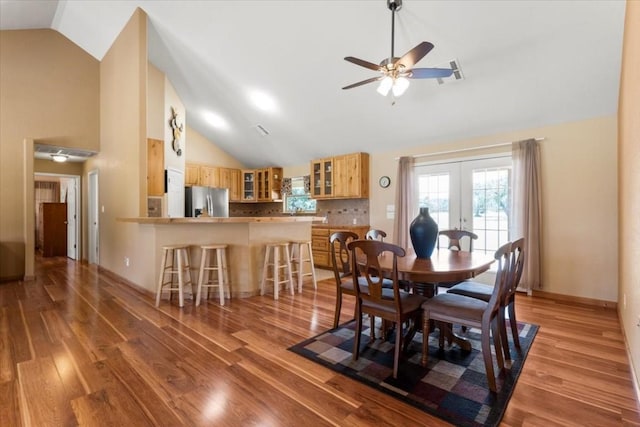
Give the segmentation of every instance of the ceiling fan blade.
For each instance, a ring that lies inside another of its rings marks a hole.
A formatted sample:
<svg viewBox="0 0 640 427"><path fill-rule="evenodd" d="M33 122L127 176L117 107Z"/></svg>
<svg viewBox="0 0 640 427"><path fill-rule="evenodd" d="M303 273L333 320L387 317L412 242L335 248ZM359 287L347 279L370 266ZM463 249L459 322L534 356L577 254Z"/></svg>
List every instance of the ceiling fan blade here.
<svg viewBox="0 0 640 427"><path fill-rule="evenodd" d="M381 67L379 65L363 60L353 57L350 56L343 58L347 61L355 64L375 71L379 71Z"/></svg>
<svg viewBox="0 0 640 427"><path fill-rule="evenodd" d="M407 70L411 68L435 47L433 44L429 42L423 41L400 58L395 64L404 66L404 69Z"/></svg>
<svg viewBox="0 0 640 427"><path fill-rule="evenodd" d="M380 77L376 77L365 80L346 86L342 88L344 90L349 89L373 82L378 81L384 78L384 76L378 76Z"/></svg>
<svg viewBox="0 0 640 427"><path fill-rule="evenodd" d="M445 78L450 76L454 73L452 69L444 68L415 68L410 71L410 78L416 79L437 78Z"/></svg>

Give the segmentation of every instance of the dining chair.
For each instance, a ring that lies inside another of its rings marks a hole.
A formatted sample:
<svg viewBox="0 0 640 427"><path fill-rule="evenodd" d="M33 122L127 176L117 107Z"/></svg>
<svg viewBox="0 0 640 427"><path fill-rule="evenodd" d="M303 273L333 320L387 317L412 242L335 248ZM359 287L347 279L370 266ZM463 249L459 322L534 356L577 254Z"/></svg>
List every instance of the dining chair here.
<svg viewBox="0 0 640 427"><path fill-rule="evenodd" d="M428 362L428 337L430 330L430 321L434 320L440 330L439 345L443 350L445 333L450 333L449 328L454 324L481 329L481 349L490 390L495 393L497 388L491 351L491 338L492 336L498 366L501 371L504 367L502 344L500 333L499 318L501 313L500 306L508 285L511 266L511 243L506 243L495 252L494 257L498 263L494 287L489 301L452 293L441 293L422 303L423 315L423 336L422 365L426 367Z"/></svg>
<svg viewBox="0 0 640 427"><path fill-rule="evenodd" d="M447 248L450 249L463 250L463 242L468 239L469 247L468 251L471 252L473 251L473 241L478 239L478 235L468 230L452 229L439 230L439 236L444 236L448 238ZM440 248L440 239L438 239L438 248Z"/></svg>
<svg viewBox="0 0 640 427"><path fill-rule="evenodd" d="M354 240L348 244L348 248L351 252L356 296L356 327L353 354L353 361L358 360L360 349L360 341L362 329L362 315L366 312L371 318L380 317L385 322L393 323L395 327L395 339L393 377L397 379L399 361L404 342L408 343L420 324L421 305L427 299L422 296L402 291L398 282L397 258L405 256L405 250L396 245L375 240L365 240ZM383 278L383 273L379 263L379 256L391 256L393 268L387 278ZM392 280L392 289L383 288L383 280ZM408 327L405 334L405 322Z"/></svg>
<svg viewBox="0 0 640 427"><path fill-rule="evenodd" d="M366 233L365 238L371 240L376 240L383 241L387 236L386 232L376 229L371 229Z"/></svg>
<svg viewBox="0 0 640 427"><path fill-rule="evenodd" d="M353 271L351 265L351 251L347 248L347 244L351 241L359 239L359 235L353 232L343 231L334 233L329 237L330 247L330 252L336 287L336 302L333 327L336 328L339 324L343 295L350 295L355 297L355 289L353 283ZM375 318L370 317L372 338L375 338ZM390 288L392 283L388 280L384 280L384 286Z"/></svg>
<svg viewBox="0 0 640 427"><path fill-rule="evenodd" d="M503 298L500 302L500 308L501 312L500 321L501 336L504 355L506 360L511 360L506 331L506 317L508 316L514 344L517 349L521 348L519 338L515 308L515 294L522 275L524 264L525 254L524 249L525 239L521 238L511 243L511 262L508 284L505 290ZM458 284L447 290L448 293L463 295L479 299L485 301L489 301L493 292L493 286L473 281L466 281Z"/></svg>

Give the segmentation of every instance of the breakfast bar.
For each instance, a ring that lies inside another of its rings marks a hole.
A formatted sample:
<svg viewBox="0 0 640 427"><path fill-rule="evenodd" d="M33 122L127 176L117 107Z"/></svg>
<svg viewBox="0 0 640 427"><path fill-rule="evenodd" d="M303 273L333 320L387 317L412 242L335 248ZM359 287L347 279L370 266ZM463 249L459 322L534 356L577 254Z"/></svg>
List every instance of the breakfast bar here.
<svg viewBox="0 0 640 427"><path fill-rule="evenodd" d="M119 218L119 222L135 223L144 228L143 232L152 249L143 268L144 283L139 284L149 291L154 292L159 275L162 247L166 245L179 244L190 244L191 271L192 281L197 282L197 267L200 262L200 245L214 243L228 245L228 264L232 298L241 298L258 295L266 243L280 240L311 239L311 222L323 220L313 216L279 216L277 217L241 217L155 218L151 217Z"/></svg>

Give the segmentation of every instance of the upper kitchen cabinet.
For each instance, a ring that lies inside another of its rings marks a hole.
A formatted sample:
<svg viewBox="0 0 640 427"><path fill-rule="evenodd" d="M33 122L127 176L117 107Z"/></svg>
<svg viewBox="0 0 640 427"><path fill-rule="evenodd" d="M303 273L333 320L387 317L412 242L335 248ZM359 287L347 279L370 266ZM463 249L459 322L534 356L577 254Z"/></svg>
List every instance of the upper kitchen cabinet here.
<svg viewBox="0 0 640 427"><path fill-rule="evenodd" d="M256 170L257 189L258 201L265 202L275 201L281 199L282 172L282 168L271 167Z"/></svg>
<svg viewBox="0 0 640 427"><path fill-rule="evenodd" d="M198 185L217 188L221 188L220 181L220 172L218 167L206 166L200 166L199 179L200 184Z"/></svg>
<svg viewBox="0 0 640 427"><path fill-rule="evenodd" d="M312 197L319 199L350 198L365 198L369 197L369 155L366 153L354 153L335 157L328 159L323 159L312 161L311 166L312 188Z"/></svg>
<svg viewBox="0 0 640 427"><path fill-rule="evenodd" d="M333 193L335 198L369 198L369 155L366 153L355 153L334 157L333 167L334 179Z"/></svg>
<svg viewBox="0 0 640 427"><path fill-rule="evenodd" d="M333 158L324 158L326 159L313 160L311 163L311 196L316 199L329 198L333 198Z"/></svg>
<svg viewBox="0 0 640 427"><path fill-rule="evenodd" d="M241 200L244 202L257 202L256 185L256 170L242 170L241 175L242 195Z"/></svg>
<svg viewBox="0 0 640 427"><path fill-rule="evenodd" d="M241 201L242 197L241 184L241 172L239 169L229 168L220 168L219 172L220 178L220 187L229 189L229 200L233 202Z"/></svg>
<svg viewBox="0 0 640 427"><path fill-rule="evenodd" d="M200 185L199 176L200 166L195 164L185 164L185 186L196 186Z"/></svg>

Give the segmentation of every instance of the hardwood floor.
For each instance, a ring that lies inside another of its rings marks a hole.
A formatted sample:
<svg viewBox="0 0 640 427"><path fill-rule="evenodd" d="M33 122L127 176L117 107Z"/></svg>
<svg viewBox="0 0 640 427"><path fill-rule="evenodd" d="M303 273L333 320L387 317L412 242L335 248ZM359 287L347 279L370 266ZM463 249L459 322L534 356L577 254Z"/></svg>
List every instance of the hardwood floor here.
<svg viewBox="0 0 640 427"><path fill-rule="evenodd" d="M222 308L213 299L197 308L188 300L183 310L165 300L157 310L151 297L142 294L88 266L62 258L37 259L36 281L0 283L0 426L116 425L120 426L239 425L282 426L361 425L448 425L440 420L287 351L287 347L330 328L333 320L334 289L330 280L319 283L317 292L307 285L301 295L282 294L277 303L269 296L233 300ZM541 325L501 425L588 426L640 425L640 414L618 319L615 311L519 296L516 303L519 319ZM342 320L346 320L353 309L353 301L346 297Z"/></svg>

